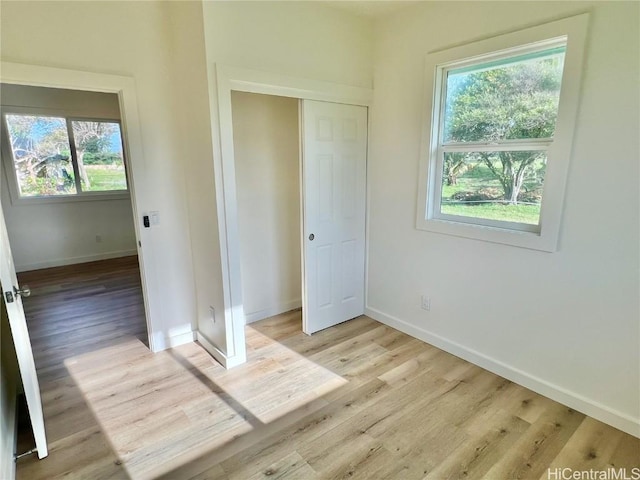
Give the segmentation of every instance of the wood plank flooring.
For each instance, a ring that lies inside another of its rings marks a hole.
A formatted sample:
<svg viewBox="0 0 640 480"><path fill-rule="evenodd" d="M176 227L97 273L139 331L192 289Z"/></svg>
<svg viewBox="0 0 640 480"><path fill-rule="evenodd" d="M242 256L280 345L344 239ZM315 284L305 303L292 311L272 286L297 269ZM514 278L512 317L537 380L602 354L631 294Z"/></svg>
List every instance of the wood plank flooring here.
<svg viewBox="0 0 640 480"><path fill-rule="evenodd" d="M640 440L550 400L444 352L363 316L309 337L302 334L299 310L247 326L248 363L226 372L196 342L153 355L147 348L139 280L135 257L68 268L22 274L21 283L29 283L34 293L25 303L43 397L46 426L50 444L50 457L40 461L32 457L18 461L18 479L80 478L254 479L265 478L310 479L360 478L365 479L548 479L547 468L598 469L640 467Z"/></svg>
<svg viewBox="0 0 640 480"><path fill-rule="evenodd" d="M23 300L40 384L50 456L39 462L35 456L22 458L17 465L18 479L68 477L75 478L126 478L126 474L101 431L90 408L64 364L65 360L87 352L115 345L124 340L147 341L137 256L20 273L19 284L30 286L33 295Z"/></svg>

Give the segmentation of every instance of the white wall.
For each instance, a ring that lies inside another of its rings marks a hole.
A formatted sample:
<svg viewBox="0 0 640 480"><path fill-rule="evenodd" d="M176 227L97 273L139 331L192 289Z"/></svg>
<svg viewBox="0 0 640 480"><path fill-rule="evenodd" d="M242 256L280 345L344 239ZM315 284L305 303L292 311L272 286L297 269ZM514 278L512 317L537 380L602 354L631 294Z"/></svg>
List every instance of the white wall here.
<svg viewBox="0 0 640 480"><path fill-rule="evenodd" d="M213 172L213 149L209 101L209 91L205 53L203 14L201 2L166 2L166 18L171 27L169 31L170 44L168 50L172 66L173 84L172 96L168 101L177 122L182 138L180 162L183 166L189 224L195 291L195 308L194 327L206 333L208 339L224 351L226 346L224 318L225 310L216 201L216 189ZM215 320L211 316L210 307L215 309Z"/></svg>
<svg viewBox="0 0 640 480"><path fill-rule="evenodd" d="M298 100L289 98L240 92L232 92L234 146L238 210L238 225L240 240L243 307L248 323L272 316L301 306L301 256L299 155Z"/></svg>
<svg viewBox="0 0 640 480"><path fill-rule="evenodd" d="M372 84L372 27L370 21L322 5L318 2L227 2L205 1L203 5L203 14L209 94L211 105L211 128L215 159L220 160L220 127L218 117L215 64L253 69L280 74L370 88ZM190 202L190 216L209 222L213 218L211 209L215 204L216 190L209 185L214 177L213 164L204 158L198 160L199 177L191 186L190 195L197 196L200 202ZM198 288L199 331L222 351L226 353L225 336L225 322L219 320L214 324L202 313L217 301L213 291ZM210 285L214 280L205 270L197 281L202 285ZM228 300L223 310L215 308L221 318L222 312L239 307ZM209 226L206 239L214 231Z"/></svg>
<svg viewBox="0 0 640 480"><path fill-rule="evenodd" d="M156 348L192 340L192 323L195 317L195 290L185 186L184 146L188 143L179 125L180 113L175 111L173 101L177 81L189 81L186 72L175 73L171 56L173 23L167 12L170 6L162 2L3 2L1 24L1 57L7 61L130 76L135 78L146 173L145 185L136 185L143 194L141 211L159 211L161 223L148 231L148 239L142 247L145 261L154 264L156 275L147 279L147 288L154 318L154 340Z"/></svg>
<svg viewBox="0 0 640 480"><path fill-rule="evenodd" d="M370 157L370 230L368 306L370 315L392 324L626 430L640 434L639 279L639 200L637 180L639 171L638 115L639 95L639 4L629 2L564 3L554 2L431 2L414 6L378 22L375 32L375 84ZM581 102L570 169L558 253L546 253L416 230L415 225L418 166L424 98L424 57L429 52L587 10L592 11ZM420 310L420 294L431 296L431 312Z"/></svg>
<svg viewBox="0 0 640 480"><path fill-rule="evenodd" d="M13 162L10 158L3 158L1 194L2 206L6 221L17 271L22 271L137 254L131 199L118 199L30 204L12 203L9 193L9 172ZM2 109L13 107L29 107L63 115L115 119L120 119L118 95L92 92L3 84L0 89ZM100 235L100 243L95 237Z"/></svg>
<svg viewBox="0 0 640 480"><path fill-rule="evenodd" d="M205 1L203 5L207 54L208 61L229 65L317 80L321 80L368 88L372 88L372 34L371 23L365 18L355 16L323 5L319 2L244 1L240 2L214 1Z"/></svg>

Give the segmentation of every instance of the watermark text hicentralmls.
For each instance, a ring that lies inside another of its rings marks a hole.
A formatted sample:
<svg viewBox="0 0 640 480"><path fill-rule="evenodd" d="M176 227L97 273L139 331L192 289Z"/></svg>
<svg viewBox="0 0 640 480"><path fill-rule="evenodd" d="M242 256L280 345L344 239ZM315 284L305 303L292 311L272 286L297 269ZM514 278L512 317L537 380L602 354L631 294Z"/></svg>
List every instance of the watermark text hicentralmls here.
<svg viewBox="0 0 640 480"><path fill-rule="evenodd" d="M621 468L611 467L599 470L595 469L582 470L578 470L571 468L549 468L547 471L547 479L550 480L640 480L640 467L635 467L628 469L623 467Z"/></svg>

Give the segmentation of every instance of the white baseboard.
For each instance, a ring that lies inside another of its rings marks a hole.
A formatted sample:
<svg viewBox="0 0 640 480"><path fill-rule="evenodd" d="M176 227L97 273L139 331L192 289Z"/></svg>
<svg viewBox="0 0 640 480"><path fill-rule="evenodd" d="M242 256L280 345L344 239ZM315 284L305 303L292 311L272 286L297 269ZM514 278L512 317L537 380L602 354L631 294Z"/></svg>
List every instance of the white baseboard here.
<svg viewBox="0 0 640 480"><path fill-rule="evenodd" d="M169 336L165 337L165 348L172 348L189 343L192 343L196 338L195 332L191 331L179 335Z"/></svg>
<svg viewBox="0 0 640 480"><path fill-rule="evenodd" d="M499 361L481 353L423 329L373 308L365 307L365 314L369 317L448 352L529 389L632 435L640 438L640 420L631 416L608 407L583 396Z"/></svg>
<svg viewBox="0 0 640 480"><path fill-rule="evenodd" d="M246 358L239 355L237 355L230 357L228 356L219 349L202 334L198 331L196 334L198 343L199 342L225 369L229 369L242 364L246 363Z"/></svg>
<svg viewBox="0 0 640 480"><path fill-rule="evenodd" d="M57 259L27 264L16 264L16 271L21 272L76 264L84 263L128 256L137 255L137 249L125 250L108 252L104 253Z"/></svg>
<svg viewBox="0 0 640 480"><path fill-rule="evenodd" d="M195 341L197 335L192 330L181 334L170 336L165 336L161 333L153 336L151 340L152 340L151 350L155 353L171 348L177 347Z"/></svg>
<svg viewBox="0 0 640 480"><path fill-rule="evenodd" d="M295 299L277 305L269 308L254 312L245 314L246 324L248 324L267 318L283 313L296 309L301 308L302 304L301 299Z"/></svg>

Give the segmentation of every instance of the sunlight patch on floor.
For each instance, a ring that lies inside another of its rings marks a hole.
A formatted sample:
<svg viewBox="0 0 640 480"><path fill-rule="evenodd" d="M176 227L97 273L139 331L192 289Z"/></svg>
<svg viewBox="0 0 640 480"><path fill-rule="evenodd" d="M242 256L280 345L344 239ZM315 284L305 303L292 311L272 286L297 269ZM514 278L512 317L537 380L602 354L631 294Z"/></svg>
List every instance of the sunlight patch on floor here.
<svg viewBox="0 0 640 480"><path fill-rule="evenodd" d="M250 355L247 364L226 371L196 343L153 354L136 338L103 349L67 359L65 364L118 457L133 478L151 478L171 470L207 452L211 452L246 434L262 429L273 423L292 423L301 415L325 405L322 396L347 384L347 380L253 329L250 334Z"/></svg>

